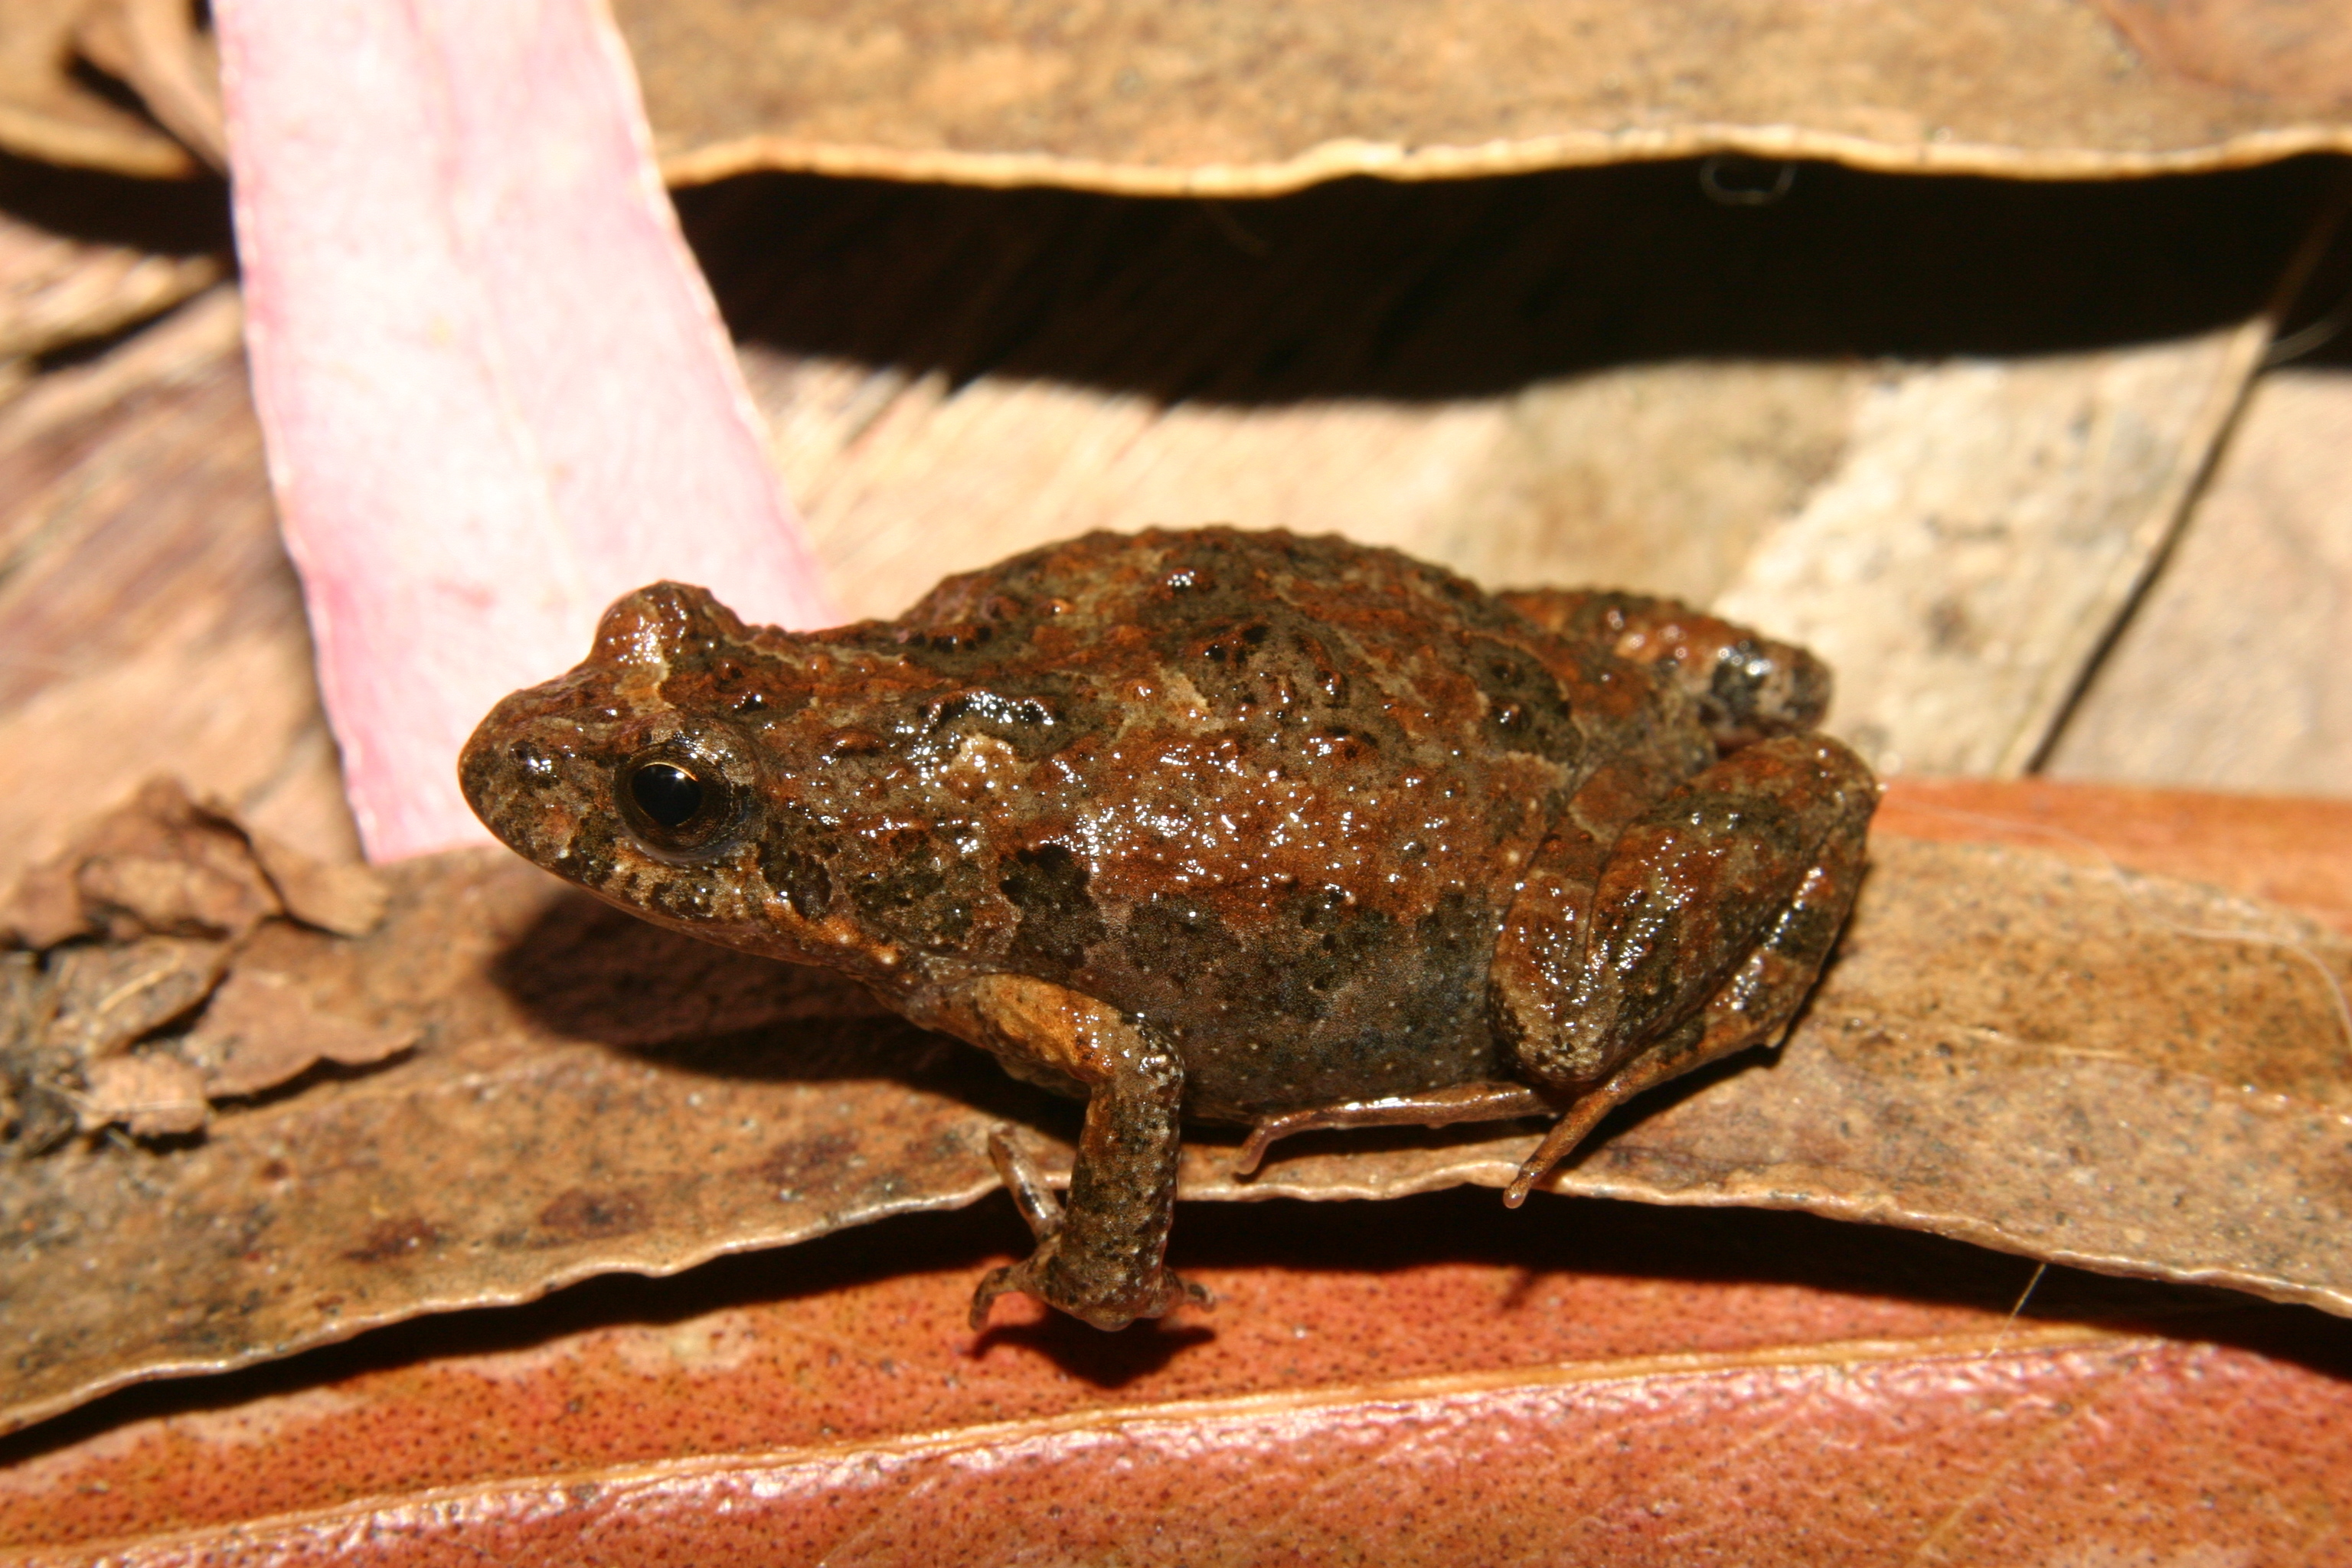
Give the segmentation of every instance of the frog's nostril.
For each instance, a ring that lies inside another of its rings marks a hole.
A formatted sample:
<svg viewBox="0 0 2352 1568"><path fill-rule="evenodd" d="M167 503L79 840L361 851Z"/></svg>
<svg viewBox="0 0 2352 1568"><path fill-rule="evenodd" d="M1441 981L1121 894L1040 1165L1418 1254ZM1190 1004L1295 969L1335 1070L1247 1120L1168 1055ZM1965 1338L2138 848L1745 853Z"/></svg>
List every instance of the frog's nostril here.
<svg viewBox="0 0 2352 1568"><path fill-rule="evenodd" d="M528 741L516 742L509 749L509 756L523 777L531 784L543 785L553 783L556 777L556 763L542 749Z"/></svg>
<svg viewBox="0 0 2352 1568"><path fill-rule="evenodd" d="M671 830L682 829L691 823L705 806L706 794L703 784L692 773L672 763L656 761L643 763L632 773L628 786L636 804L651 820Z"/></svg>

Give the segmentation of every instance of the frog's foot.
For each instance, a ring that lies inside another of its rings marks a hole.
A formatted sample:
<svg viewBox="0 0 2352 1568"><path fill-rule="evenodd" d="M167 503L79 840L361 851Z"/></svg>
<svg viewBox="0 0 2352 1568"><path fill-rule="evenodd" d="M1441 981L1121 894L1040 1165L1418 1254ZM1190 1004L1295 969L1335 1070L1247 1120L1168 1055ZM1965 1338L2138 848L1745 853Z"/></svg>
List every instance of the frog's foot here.
<svg viewBox="0 0 2352 1568"><path fill-rule="evenodd" d="M1420 1093L1348 1102L1284 1113L1255 1123L1233 1166L1236 1177L1255 1173L1272 1142L1293 1134L1321 1129L1415 1124L1434 1128L1464 1122L1500 1121L1553 1113L1559 1106L1533 1088L1517 1083L1482 1082L1444 1087Z"/></svg>
<svg viewBox="0 0 2352 1568"><path fill-rule="evenodd" d="M1103 1331L1117 1331L1142 1318L1157 1318L1182 1304L1213 1307L1215 1297L1203 1287L1184 1279L1164 1265L1108 1297L1082 1278L1073 1279L1055 1242L1047 1241L1020 1263L992 1268L974 1291L969 1321L975 1331L985 1330L995 1299L1008 1293L1024 1293Z"/></svg>
<svg viewBox="0 0 2352 1568"><path fill-rule="evenodd" d="M1162 1039L1098 999L1033 978L994 973L973 982L968 997L992 1049L1042 1064L1087 1086L1090 1095L1066 1195L1058 1203L1003 1128L991 1140L992 1155L1039 1242L1030 1258L990 1274L974 1297L972 1321L983 1326L992 1300L1008 1290L1020 1290L1098 1327L1112 1329L1207 1296L1167 1270L1162 1262L1174 1206L1183 1080L1182 1058Z"/></svg>
<svg viewBox="0 0 2352 1568"><path fill-rule="evenodd" d="M1514 1207L1612 1110L1644 1091L1713 1061L1753 1047L1775 1043L1786 1035L1827 958L1860 879L1864 845L1858 831L1832 841L1821 860L1806 875L1758 947L1710 998L1699 1016L1645 1050L1578 1100L1528 1158L1504 1194L1506 1205Z"/></svg>
<svg viewBox="0 0 2352 1568"><path fill-rule="evenodd" d="M1520 1206L1536 1184L1569 1155L1611 1111L1652 1087L1669 1080L1717 1057L1755 1042L1748 1038L1727 1044L1716 1031L1687 1030L1688 1044L1657 1050L1638 1059L1581 1098L1557 1121L1521 1166L1503 1195L1507 1207Z"/></svg>
<svg viewBox="0 0 2352 1568"><path fill-rule="evenodd" d="M984 1330L996 1298L1010 1292L1026 1293L1100 1329L1116 1330L1143 1317L1158 1317L1185 1301L1207 1308L1214 1300L1205 1289L1183 1279L1161 1265L1154 1273L1110 1281L1090 1277L1097 1272L1062 1256L1063 1205L1047 1185L1043 1170L1014 1139L1013 1128L1001 1124L991 1131L989 1146L992 1161L1039 1245L1026 1260L991 1270L975 1290L969 1321L975 1331Z"/></svg>

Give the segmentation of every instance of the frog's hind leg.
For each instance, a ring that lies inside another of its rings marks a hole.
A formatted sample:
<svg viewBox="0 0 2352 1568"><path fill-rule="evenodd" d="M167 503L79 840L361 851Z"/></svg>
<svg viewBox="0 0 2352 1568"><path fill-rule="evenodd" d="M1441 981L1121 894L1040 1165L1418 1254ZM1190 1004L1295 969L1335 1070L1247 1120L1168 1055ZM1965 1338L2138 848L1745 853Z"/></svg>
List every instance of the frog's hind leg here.
<svg viewBox="0 0 2352 1568"><path fill-rule="evenodd" d="M1324 1129L1414 1124L1433 1128L1465 1122L1501 1121L1556 1112L1559 1104L1533 1088L1517 1083L1480 1082L1445 1087L1419 1093L1347 1102L1283 1113L1255 1123L1233 1166L1237 1176L1255 1173L1273 1142L1298 1133Z"/></svg>
<svg viewBox="0 0 2352 1568"><path fill-rule="evenodd" d="M1001 1134L992 1139L991 1152L1038 1242L1027 1259L991 1271L974 1294L970 1320L976 1330L985 1327L993 1300L1008 1291L1023 1291L1100 1329L1118 1329L1139 1318L1160 1316L1182 1302L1207 1304L1208 1294L1165 1268L1163 1258L1173 1212L1183 1079L1181 1062L1173 1050L1096 998L1027 977L995 974L973 982L968 998L992 1049L1025 1058L1088 1086L1089 1100L1066 1198L1057 1202L1016 1145Z"/></svg>
<svg viewBox="0 0 2352 1568"><path fill-rule="evenodd" d="M1750 1047L1778 1043L1796 1018L1838 934L1860 879L1865 845L1858 824L1853 831L1834 834L1764 939L1696 1016L1624 1063L1616 1073L1579 1098L1524 1163L1503 1195L1507 1205L1514 1207L1612 1110L1653 1087Z"/></svg>

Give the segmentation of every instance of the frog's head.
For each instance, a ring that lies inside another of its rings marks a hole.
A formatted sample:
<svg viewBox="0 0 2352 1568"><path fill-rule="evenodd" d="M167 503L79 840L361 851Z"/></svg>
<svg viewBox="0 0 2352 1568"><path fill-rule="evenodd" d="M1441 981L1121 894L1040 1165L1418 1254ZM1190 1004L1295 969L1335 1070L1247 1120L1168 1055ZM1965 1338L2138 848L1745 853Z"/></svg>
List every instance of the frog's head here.
<svg viewBox="0 0 2352 1568"><path fill-rule="evenodd" d="M496 836L525 858L643 917L732 946L854 967L864 940L844 924L824 867L793 842L803 814L793 810L801 769L789 737L834 665L822 634L811 637L747 626L702 588L663 582L625 595L604 613L590 657L564 676L504 698L481 722L460 754L459 781L470 806Z"/></svg>

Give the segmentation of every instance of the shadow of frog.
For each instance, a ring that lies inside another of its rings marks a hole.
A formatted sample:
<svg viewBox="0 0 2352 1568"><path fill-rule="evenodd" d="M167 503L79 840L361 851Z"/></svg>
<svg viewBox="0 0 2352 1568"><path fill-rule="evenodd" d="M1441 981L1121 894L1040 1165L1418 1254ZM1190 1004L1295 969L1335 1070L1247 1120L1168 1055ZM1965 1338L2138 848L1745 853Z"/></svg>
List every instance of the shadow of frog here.
<svg viewBox="0 0 2352 1568"><path fill-rule="evenodd" d="M579 891L557 893L491 963L492 980L540 1031L614 1047L669 1072L743 1082L830 1082L883 1100L899 1085L945 1095L971 1105L975 1119L1015 1123L1060 1140L1076 1136L1080 1107L1004 1075L986 1054L950 1037L917 1027L841 973L719 947L657 927ZM825 1144L777 1155L805 1179Z"/></svg>

